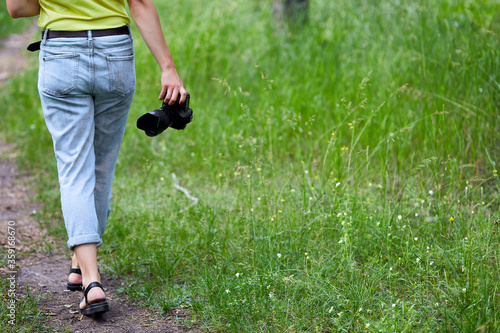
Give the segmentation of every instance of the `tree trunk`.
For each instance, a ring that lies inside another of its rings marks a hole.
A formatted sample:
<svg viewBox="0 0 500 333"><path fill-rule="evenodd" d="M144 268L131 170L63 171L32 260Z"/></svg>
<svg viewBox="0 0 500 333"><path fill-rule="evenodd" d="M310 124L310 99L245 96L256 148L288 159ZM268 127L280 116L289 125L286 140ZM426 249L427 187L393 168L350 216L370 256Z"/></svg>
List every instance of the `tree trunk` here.
<svg viewBox="0 0 500 333"><path fill-rule="evenodd" d="M286 22L292 25L302 25L306 23L308 18L308 10L309 0L274 0L273 7L274 14L275 18L278 22Z"/></svg>

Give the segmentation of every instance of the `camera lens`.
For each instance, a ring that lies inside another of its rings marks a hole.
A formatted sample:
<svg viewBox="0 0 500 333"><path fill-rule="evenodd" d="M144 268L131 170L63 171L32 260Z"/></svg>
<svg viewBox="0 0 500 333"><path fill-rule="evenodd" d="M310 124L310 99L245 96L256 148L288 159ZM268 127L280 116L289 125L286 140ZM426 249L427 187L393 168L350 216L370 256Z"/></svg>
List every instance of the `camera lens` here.
<svg viewBox="0 0 500 333"><path fill-rule="evenodd" d="M160 134L167 128L171 125L171 121L168 113L163 110L163 108L160 108L153 111L147 113L140 117L137 121L137 127L142 130L144 130L146 135L150 137L153 137Z"/></svg>

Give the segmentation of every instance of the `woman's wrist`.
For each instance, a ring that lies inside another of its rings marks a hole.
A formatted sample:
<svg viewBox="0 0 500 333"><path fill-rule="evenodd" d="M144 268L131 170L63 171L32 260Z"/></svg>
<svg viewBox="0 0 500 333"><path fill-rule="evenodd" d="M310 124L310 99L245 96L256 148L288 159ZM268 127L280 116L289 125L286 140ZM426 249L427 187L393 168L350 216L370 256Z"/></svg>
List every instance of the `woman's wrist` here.
<svg viewBox="0 0 500 333"><path fill-rule="evenodd" d="M171 73L173 71L177 72L175 65L174 66L173 61L171 64L165 65L160 65L160 66L162 73Z"/></svg>

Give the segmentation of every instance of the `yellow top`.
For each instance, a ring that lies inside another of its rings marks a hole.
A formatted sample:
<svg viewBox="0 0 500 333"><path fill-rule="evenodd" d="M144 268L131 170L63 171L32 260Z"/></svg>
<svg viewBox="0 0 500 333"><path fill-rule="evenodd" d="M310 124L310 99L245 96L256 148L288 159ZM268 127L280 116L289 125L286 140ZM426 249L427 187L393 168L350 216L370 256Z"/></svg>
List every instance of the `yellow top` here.
<svg viewBox="0 0 500 333"><path fill-rule="evenodd" d="M130 19L127 14L125 4L125 0L39 0L40 6L40 15L38 21L39 25L42 30L69 31L94 30L98 30L121 27L130 23Z"/></svg>

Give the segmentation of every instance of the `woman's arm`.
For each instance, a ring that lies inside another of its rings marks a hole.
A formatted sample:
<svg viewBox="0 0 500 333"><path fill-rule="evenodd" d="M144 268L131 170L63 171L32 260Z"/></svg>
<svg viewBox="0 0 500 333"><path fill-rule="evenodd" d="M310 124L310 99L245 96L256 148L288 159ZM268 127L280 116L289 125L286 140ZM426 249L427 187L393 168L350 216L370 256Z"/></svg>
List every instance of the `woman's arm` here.
<svg viewBox="0 0 500 333"><path fill-rule="evenodd" d="M131 15L138 28L141 35L161 69L161 91L159 97L172 106L177 98L178 94L181 94L180 103L183 104L186 98L186 92L176 70L172 56L164 38L160 23L159 17L156 8L151 0L128 0Z"/></svg>
<svg viewBox="0 0 500 333"><path fill-rule="evenodd" d="M39 15L40 11L40 6L38 0L6 0L7 9L11 17L16 18L25 17L29 17Z"/></svg>

